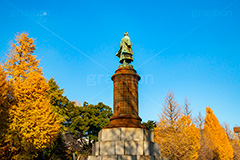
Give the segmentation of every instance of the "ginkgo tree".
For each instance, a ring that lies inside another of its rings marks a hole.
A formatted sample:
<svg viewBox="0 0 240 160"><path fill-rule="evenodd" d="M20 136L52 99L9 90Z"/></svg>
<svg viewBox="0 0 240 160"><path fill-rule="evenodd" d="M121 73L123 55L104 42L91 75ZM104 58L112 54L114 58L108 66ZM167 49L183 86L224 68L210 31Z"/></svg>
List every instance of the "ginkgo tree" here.
<svg viewBox="0 0 240 160"><path fill-rule="evenodd" d="M181 109L178 104L173 93L169 92L165 100L161 115L159 117L159 122L154 130L155 138L155 142L156 142L161 144L161 152L163 157L166 157L170 159L189 159L194 160L198 158L198 152L200 148L200 133L199 131L191 121L191 120L190 116L182 114Z"/></svg>
<svg viewBox="0 0 240 160"><path fill-rule="evenodd" d="M7 73L8 80L11 86L12 91L10 96L11 96L13 101L10 106L9 114L10 118L10 123L8 132L8 136L6 140L7 145L11 153L10 157L13 159L31 159L36 155L35 153L51 144L57 136L60 127L59 123L56 119L56 115L51 109L50 103L50 99L46 95L49 88L46 80L43 75L42 70L39 66L39 62L34 54L35 48L34 39L28 37L29 34L23 33L19 35L16 35L15 40L12 44L12 48L8 54L8 58L5 64L5 68Z"/></svg>
<svg viewBox="0 0 240 160"><path fill-rule="evenodd" d="M233 131L230 127L230 125L228 123L224 122L224 124L222 126L224 130L227 135L229 142L230 142L233 149L233 159L236 160L240 159L240 142L238 137Z"/></svg>
<svg viewBox="0 0 240 160"><path fill-rule="evenodd" d="M6 144L5 141L7 137L7 133L9 126L9 116L8 111L9 113L9 99L8 94L10 89L8 88L10 87L6 78L6 71L5 73L1 64L0 65L0 157L4 157L4 155L8 154L8 149ZM6 159L4 158L2 158L2 159ZM7 156L6 158L7 159Z"/></svg>
<svg viewBox="0 0 240 160"><path fill-rule="evenodd" d="M219 123L218 119L217 118L213 113L213 112L210 107L207 107L206 110L206 114L204 126L204 134L207 139L210 143L210 147L213 151L214 155L213 156L214 159L225 160L229 160L233 159L233 149L229 141L226 133Z"/></svg>

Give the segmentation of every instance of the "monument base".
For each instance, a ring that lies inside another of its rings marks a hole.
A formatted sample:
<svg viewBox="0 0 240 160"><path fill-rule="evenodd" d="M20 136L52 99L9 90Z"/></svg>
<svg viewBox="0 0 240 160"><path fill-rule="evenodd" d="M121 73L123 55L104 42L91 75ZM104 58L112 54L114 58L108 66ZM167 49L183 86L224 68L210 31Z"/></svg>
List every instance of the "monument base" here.
<svg viewBox="0 0 240 160"><path fill-rule="evenodd" d="M98 142L95 143L93 147L93 151L92 156L88 156L88 160L164 160L161 157L160 144L154 143L154 134L153 132L143 128L136 128L120 127L118 128L105 128L101 130L98 134Z"/></svg>
<svg viewBox="0 0 240 160"><path fill-rule="evenodd" d="M142 128L146 129L146 127L141 124L142 119L139 116L135 115L126 114L122 114L120 115L113 115L110 119L110 123L109 125L104 127L104 129L109 128L117 128L121 127L125 128L123 127L132 128Z"/></svg>
<svg viewBox="0 0 240 160"><path fill-rule="evenodd" d="M90 156L89 155L88 160L169 160L165 158L164 157L152 156L136 156L120 155L107 155L105 156Z"/></svg>

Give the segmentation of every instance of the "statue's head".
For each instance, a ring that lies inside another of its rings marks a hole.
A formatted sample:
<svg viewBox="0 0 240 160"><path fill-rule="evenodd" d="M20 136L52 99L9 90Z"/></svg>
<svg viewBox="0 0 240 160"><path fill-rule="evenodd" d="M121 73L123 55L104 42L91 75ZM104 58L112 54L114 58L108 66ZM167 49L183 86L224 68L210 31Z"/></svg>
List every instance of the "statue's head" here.
<svg viewBox="0 0 240 160"><path fill-rule="evenodd" d="M128 32L126 32L125 31L124 36L128 36Z"/></svg>

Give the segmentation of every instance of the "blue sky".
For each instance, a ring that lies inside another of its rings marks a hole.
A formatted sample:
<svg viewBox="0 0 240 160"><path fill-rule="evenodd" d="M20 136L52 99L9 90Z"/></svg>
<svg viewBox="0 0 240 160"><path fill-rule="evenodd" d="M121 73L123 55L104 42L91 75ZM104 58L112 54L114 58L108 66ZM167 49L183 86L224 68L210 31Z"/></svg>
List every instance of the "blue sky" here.
<svg viewBox="0 0 240 160"><path fill-rule="evenodd" d="M113 89L111 78L119 64L118 59L115 55L119 48L120 41L125 31L129 32L129 36L133 44L134 60L132 64L142 78L139 84L139 113L143 121L152 120L157 120L168 91L173 91L179 104L183 104L186 95L189 99L194 116L200 112L205 116L205 108L210 105L221 124L225 121L231 124L231 127L240 126L239 117L240 107L239 103L240 95L240 0L225 0L211 1L207 0L187 1L101 1L59 1L1 0L0 5L0 56L3 61L9 48L9 43L16 33L27 31L30 37L36 38L36 55L41 60L40 65L43 69L44 75L48 80L53 76L70 100L76 100L82 103L86 101L94 104L102 102L112 107Z"/></svg>

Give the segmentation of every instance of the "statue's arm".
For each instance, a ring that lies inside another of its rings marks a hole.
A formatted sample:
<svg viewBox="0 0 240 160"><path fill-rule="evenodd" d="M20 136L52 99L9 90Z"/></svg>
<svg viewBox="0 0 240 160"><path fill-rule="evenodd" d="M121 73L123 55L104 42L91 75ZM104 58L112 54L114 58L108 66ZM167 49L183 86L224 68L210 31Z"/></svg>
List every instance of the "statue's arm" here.
<svg viewBox="0 0 240 160"><path fill-rule="evenodd" d="M133 46L132 45L130 41L130 40L129 38L126 42L125 40L125 44L129 47Z"/></svg>

